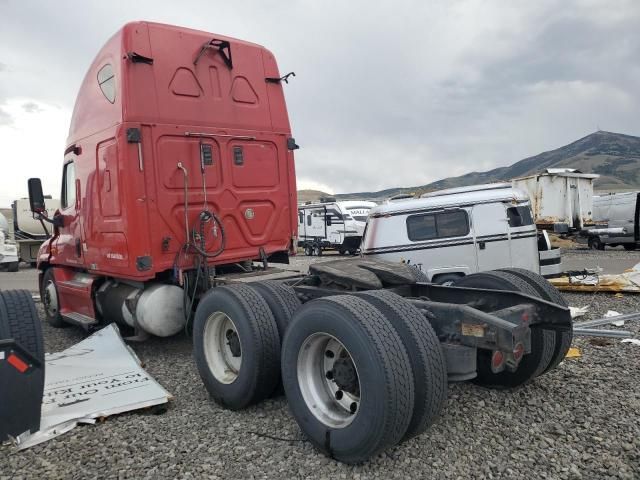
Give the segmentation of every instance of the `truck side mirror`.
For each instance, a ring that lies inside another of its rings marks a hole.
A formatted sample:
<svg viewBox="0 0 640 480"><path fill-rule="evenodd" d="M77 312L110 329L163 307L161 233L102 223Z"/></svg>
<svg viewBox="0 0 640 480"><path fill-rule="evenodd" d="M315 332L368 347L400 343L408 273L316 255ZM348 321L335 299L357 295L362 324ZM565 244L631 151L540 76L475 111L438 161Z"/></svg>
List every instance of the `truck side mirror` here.
<svg viewBox="0 0 640 480"><path fill-rule="evenodd" d="M28 189L30 205L30 208L33 213L42 214L46 212L46 209L44 197L42 189L41 180L38 178L30 178L28 181Z"/></svg>

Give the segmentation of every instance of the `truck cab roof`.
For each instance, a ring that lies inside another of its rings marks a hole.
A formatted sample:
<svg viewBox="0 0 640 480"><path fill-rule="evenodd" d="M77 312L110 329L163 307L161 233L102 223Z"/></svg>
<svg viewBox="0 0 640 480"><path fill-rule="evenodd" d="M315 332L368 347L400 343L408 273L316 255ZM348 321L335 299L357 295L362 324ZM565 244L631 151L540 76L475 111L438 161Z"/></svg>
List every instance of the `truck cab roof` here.
<svg viewBox="0 0 640 480"><path fill-rule="evenodd" d="M289 122L281 87L266 80L281 77L273 54L260 45L224 36L191 29L157 23L140 21L126 24L109 39L96 56L81 85L71 120L67 144L70 148L74 143L94 133L123 122L141 122L215 127L290 133Z"/></svg>

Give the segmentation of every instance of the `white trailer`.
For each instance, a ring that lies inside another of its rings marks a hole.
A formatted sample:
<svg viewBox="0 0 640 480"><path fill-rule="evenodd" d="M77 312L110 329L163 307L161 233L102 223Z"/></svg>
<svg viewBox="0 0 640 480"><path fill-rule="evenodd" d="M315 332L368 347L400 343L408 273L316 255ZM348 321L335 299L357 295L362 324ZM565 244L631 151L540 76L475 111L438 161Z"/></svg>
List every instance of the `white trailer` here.
<svg viewBox="0 0 640 480"><path fill-rule="evenodd" d="M18 271L19 267L19 262L16 244L10 240L9 231L9 225L5 216L0 212L0 270L6 270L12 272Z"/></svg>
<svg viewBox="0 0 640 480"><path fill-rule="evenodd" d="M593 210L593 182L600 176L596 174L584 174L574 169L564 168L549 168L542 173L525 177L512 179L510 185L527 193L530 199L535 223L541 229L552 229L560 233L564 233L581 230L586 226L593 224L592 216Z"/></svg>
<svg viewBox="0 0 640 480"><path fill-rule="evenodd" d="M424 273L429 281L436 283L450 283L472 273L508 267L522 268L549 276L562 272L560 249L551 249L545 232L538 234L532 217L529 198L526 193L505 183L449 189L425 194L421 198L393 201L371 210L361 249L363 255L411 264Z"/></svg>
<svg viewBox="0 0 640 480"><path fill-rule="evenodd" d="M593 249L604 250L606 244L613 247L621 245L627 250L635 250L639 240L640 191L616 193L593 196L593 221L598 227L582 231L588 238L588 244Z"/></svg>
<svg viewBox="0 0 640 480"><path fill-rule="evenodd" d="M35 266L40 245L46 240L51 233L51 224L41 222L35 219L30 207L29 199L18 199L12 203L14 230L14 235L18 248L18 253L20 260ZM45 198L46 207L49 218L53 218L55 213L60 207L60 200L49 198Z"/></svg>
<svg viewBox="0 0 640 480"><path fill-rule="evenodd" d="M377 203L366 201L337 201L331 199L317 203L310 203L298 206L298 246L304 248L306 255L321 255L324 249L336 249L342 254L355 255L360 245L369 212Z"/></svg>

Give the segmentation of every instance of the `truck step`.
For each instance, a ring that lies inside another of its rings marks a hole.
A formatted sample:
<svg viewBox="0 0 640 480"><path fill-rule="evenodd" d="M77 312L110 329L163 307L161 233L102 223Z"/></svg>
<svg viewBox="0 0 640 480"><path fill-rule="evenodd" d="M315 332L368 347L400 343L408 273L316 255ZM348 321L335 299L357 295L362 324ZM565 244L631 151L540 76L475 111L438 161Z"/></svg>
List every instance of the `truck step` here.
<svg viewBox="0 0 640 480"><path fill-rule="evenodd" d="M80 313L74 312L61 312L61 316L68 322L81 327L88 331L93 327L98 325L98 321L95 319Z"/></svg>

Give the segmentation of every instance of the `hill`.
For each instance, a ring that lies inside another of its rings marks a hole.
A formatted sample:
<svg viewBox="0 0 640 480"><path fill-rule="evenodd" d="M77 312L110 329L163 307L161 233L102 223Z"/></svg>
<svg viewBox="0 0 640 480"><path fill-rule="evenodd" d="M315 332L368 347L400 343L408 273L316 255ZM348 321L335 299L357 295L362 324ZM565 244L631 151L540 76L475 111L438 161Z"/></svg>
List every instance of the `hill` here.
<svg viewBox="0 0 640 480"><path fill-rule="evenodd" d="M331 197L335 196L322 191L316 190L306 189L308 190L298 190L297 195L298 193L298 203L315 202L319 201L320 197Z"/></svg>
<svg viewBox="0 0 640 480"><path fill-rule="evenodd" d="M375 192L361 192L333 195L339 199L363 199L382 200L401 193L423 193L427 191L507 180L537 173L546 168L559 167L575 168L585 173L596 173L602 176L594 182L596 190L605 190L614 191L640 189L640 137L602 131L598 131L563 147L523 159L507 167L501 167L485 172L473 172L457 177L446 178L426 185L411 187L398 187Z"/></svg>

